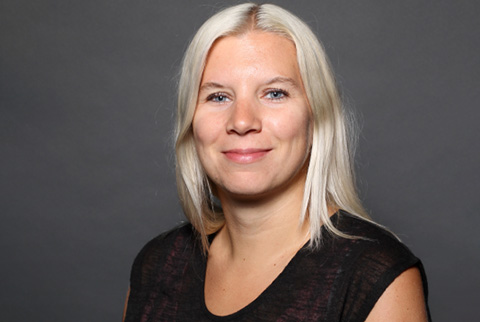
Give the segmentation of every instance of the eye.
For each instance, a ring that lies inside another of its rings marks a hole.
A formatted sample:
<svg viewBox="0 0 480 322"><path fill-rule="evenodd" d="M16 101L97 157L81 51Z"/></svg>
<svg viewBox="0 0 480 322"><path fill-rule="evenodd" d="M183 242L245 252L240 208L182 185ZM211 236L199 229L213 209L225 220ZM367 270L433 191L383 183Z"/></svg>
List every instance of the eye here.
<svg viewBox="0 0 480 322"><path fill-rule="evenodd" d="M285 98L288 97L288 93L284 90L280 89L271 89L266 92L265 97L269 99L276 100L280 100Z"/></svg>
<svg viewBox="0 0 480 322"><path fill-rule="evenodd" d="M217 103L224 103L230 101L230 100L226 94L224 93L212 93L214 94L210 94L207 98L207 101L211 101Z"/></svg>

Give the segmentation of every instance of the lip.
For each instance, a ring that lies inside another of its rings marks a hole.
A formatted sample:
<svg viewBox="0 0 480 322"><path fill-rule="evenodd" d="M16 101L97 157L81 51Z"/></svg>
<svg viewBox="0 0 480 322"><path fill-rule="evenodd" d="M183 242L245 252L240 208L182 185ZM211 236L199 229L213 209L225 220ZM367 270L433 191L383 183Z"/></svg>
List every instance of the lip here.
<svg viewBox="0 0 480 322"><path fill-rule="evenodd" d="M223 153L226 157L228 159L234 162L243 164L247 164L255 162L260 160L272 150L270 149L246 148L248 149L234 149L223 151Z"/></svg>

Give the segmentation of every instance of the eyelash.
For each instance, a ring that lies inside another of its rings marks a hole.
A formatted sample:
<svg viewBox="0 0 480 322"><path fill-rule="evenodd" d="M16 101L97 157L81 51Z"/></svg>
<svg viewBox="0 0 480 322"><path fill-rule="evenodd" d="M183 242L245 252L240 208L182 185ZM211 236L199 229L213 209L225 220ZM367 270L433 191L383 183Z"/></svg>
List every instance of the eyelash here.
<svg viewBox="0 0 480 322"><path fill-rule="evenodd" d="M214 93L209 95L206 100L208 101L212 101L218 103L225 103L225 101L217 101L215 100L221 97L224 99L229 99L227 94L220 92L217 93Z"/></svg>
<svg viewBox="0 0 480 322"><path fill-rule="evenodd" d="M269 89L264 92L264 96L271 100L276 101L282 100L288 97L289 97L289 93L285 90L277 88L272 88L274 89ZM213 93L207 96L206 101L212 101L216 103L225 103L229 98L227 94L222 92L216 92L218 93ZM273 94L276 93L282 95L281 97L267 97L269 95ZM218 102L217 98L223 98L223 100Z"/></svg>
<svg viewBox="0 0 480 322"><path fill-rule="evenodd" d="M288 97L289 97L289 93L285 90L277 88L272 88L274 89L269 89L265 91L265 95L263 96L267 96L274 93L280 94L283 96L281 97L271 97L268 99L275 100L282 100Z"/></svg>

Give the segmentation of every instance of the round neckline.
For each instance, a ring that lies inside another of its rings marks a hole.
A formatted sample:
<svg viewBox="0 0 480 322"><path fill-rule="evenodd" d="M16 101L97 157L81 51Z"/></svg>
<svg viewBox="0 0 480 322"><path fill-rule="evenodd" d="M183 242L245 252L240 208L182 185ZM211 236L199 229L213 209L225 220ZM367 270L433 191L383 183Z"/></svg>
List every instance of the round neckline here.
<svg viewBox="0 0 480 322"><path fill-rule="evenodd" d="M204 312L211 320L218 321L227 321L236 318L245 314L255 309L262 302L263 298L267 297L270 293L274 292L277 284L281 283L285 276L291 271L294 266L296 262L300 261L303 256L300 256L308 250L309 239L294 255L287 264L277 277L251 302L237 311L227 315L222 316L212 313L207 307L205 299L205 291L206 269L207 260L204 261L203 272L203 284L201 290L201 300L202 308ZM216 234L212 234L212 240L215 235Z"/></svg>
<svg viewBox="0 0 480 322"><path fill-rule="evenodd" d="M207 257L204 258L203 265L203 283L201 289L201 294L200 294L202 310L208 317L210 319L214 321L229 321L245 314L253 310L261 304L262 300L275 290L277 286L294 267L298 261L300 261L309 250L308 247L310 240L309 238L304 245L297 251L285 267L275 279L251 302L237 311L228 315L222 316L214 314L207 308L205 300L205 288ZM329 217L336 222L339 218L340 213L344 212L340 209ZM212 242L217 233L216 232L208 236L209 242ZM323 224L320 229L322 235L327 233Z"/></svg>

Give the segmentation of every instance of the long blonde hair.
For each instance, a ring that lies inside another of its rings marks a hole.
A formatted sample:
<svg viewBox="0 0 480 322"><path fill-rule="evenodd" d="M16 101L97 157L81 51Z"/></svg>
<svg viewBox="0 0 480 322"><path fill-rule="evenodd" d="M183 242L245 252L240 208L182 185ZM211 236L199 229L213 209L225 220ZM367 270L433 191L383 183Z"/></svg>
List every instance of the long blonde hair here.
<svg viewBox="0 0 480 322"><path fill-rule="evenodd" d="M349 237L335 228L329 217L328 208L333 207L345 210L360 217L369 218L361 204L355 188L346 117L329 63L321 44L307 25L300 19L289 12L275 5L246 3L222 10L206 21L200 28L189 45L183 60L178 88L178 106L176 128L176 173L178 193L186 216L200 235L204 250L208 249L208 235L219 230L224 225L224 217L220 206L215 203L208 179L196 153L192 131L192 123L201 79L208 53L215 41L222 37L241 34L253 30L275 33L294 42L297 53L297 60L307 97L311 107L314 121L312 145L305 187L301 217L302 223L308 215L311 236L310 247L319 247L321 239L320 229L323 224L330 232L343 237Z"/></svg>

